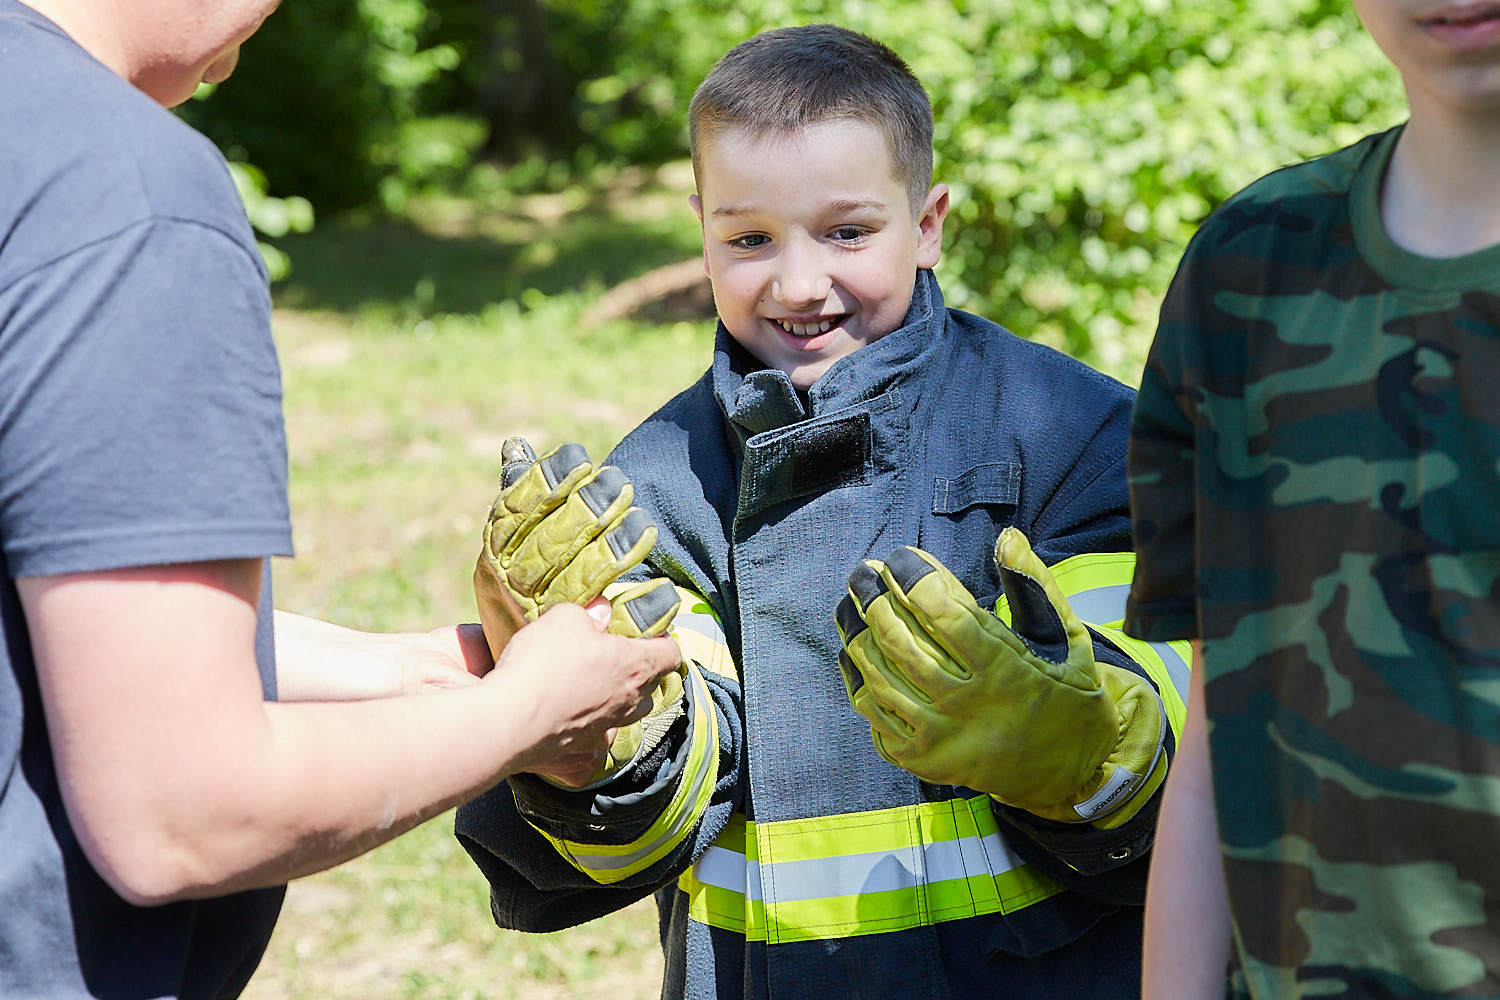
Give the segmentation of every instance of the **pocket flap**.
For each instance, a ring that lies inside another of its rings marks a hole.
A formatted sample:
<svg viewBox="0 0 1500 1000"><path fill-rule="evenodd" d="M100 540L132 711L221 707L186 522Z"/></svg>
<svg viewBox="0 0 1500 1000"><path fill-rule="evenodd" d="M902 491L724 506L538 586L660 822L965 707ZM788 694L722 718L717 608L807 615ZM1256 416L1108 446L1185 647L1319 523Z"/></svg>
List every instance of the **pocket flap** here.
<svg viewBox="0 0 1500 1000"><path fill-rule="evenodd" d="M1014 504L1018 502L1021 465L1015 462L997 462L976 466L956 478L935 477L932 506L933 514L955 514L974 506L988 504Z"/></svg>

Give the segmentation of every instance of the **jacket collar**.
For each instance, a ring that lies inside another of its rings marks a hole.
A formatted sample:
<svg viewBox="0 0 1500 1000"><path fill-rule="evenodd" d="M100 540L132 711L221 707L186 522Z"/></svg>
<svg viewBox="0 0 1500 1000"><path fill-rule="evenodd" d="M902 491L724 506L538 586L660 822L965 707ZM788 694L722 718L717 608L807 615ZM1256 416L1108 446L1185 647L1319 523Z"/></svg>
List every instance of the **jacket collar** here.
<svg viewBox="0 0 1500 1000"><path fill-rule="evenodd" d="M714 394L739 446L752 436L851 406L879 395L918 372L946 333L946 313L937 281L930 270L917 271L912 301L902 327L838 360L802 397L783 371L768 368L735 341L720 322L716 333L715 354L711 372Z"/></svg>

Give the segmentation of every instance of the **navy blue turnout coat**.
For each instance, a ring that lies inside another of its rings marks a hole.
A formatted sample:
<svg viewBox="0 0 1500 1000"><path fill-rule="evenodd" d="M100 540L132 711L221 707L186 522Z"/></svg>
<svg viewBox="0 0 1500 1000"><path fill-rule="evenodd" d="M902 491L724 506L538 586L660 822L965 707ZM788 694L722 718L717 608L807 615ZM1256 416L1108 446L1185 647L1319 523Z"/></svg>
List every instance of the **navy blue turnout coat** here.
<svg viewBox="0 0 1500 1000"><path fill-rule="evenodd" d="M939 557L987 608L1002 593L992 549L1004 526L1018 525L1048 565L1082 554L1130 551L1124 452L1132 392L1103 374L973 315L945 308L932 272L921 271L905 325L834 364L804 396L781 371L766 370L719 327L712 369L626 437L610 457L636 484L636 501L659 525L658 543L636 576L666 575L702 600L685 604L678 626L712 636L728 655L700 655L689 671L686 714L657 751L602 787L574 793L519 775L458 810L457 835L491 883L493 915L501 926L540 931L578 924L656 892L666 961L666 998L1114 998L1138 996L1143 884L1156 811L1154 802L1116 831L1051 822L1001 805L970 789L929 785L877 755L867 722L850 708L840 675L834 613L854 565L911 543ZM1179 715L1187 668L1176 650L1156 646L1154 660L1103 627L1095 630L1095 655L1146 675ZM1101 627L1122 618L1127 572L1069 593L1081 617Z"/></svg>

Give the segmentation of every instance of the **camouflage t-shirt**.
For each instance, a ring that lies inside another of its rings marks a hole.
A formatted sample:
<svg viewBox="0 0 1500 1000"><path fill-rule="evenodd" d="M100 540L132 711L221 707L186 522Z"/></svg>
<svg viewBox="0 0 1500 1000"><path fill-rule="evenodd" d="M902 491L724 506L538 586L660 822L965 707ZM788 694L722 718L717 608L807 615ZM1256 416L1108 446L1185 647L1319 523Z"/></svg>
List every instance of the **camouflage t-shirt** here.
<svg viewBox="0 0 1500 1000"><path fill-rule="evenodd" d="M1193 241L1167 296L1135 410L1131 442L1131 479L1138 561L1126 629L1148 640L1202 637L1216 804L1239 958L1256 997L1500 996L1500 263L1500 246L1445 261L1405 253L1387 237L1378 213L1379 186L1399 129L1261 179L1214 213Z"/></svg>

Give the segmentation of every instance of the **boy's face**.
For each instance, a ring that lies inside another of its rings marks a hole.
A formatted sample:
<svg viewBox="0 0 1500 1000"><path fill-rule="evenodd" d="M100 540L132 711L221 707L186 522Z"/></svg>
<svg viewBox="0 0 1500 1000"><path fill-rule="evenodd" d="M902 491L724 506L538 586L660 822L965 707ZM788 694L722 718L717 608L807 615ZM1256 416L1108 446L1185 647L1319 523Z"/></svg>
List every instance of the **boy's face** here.
<svg viewBox="0 0 1500 1000"><path fill-rule="evenodd" d="M1353 0L1361 21L1384 53L1401 72L1413 107L1431 101L1456 112L1500 112L1500 0Z"/></svg>
<svg viewBox="0 0 1500 1000"><path fill-rule="evenodd" d="M700 150L699 193L689 199L702 224L705 262L719 317L735 340L768 366L783 370L799 390L811 386L834 362L900 327L909 306L917 269L934 267L940 256L942 224L949 204L946 185L935 186L914 214L906 186L896 175L884 134L874 126L855 120L836 120L768 137L732 129L705 141Z"/></svg>

